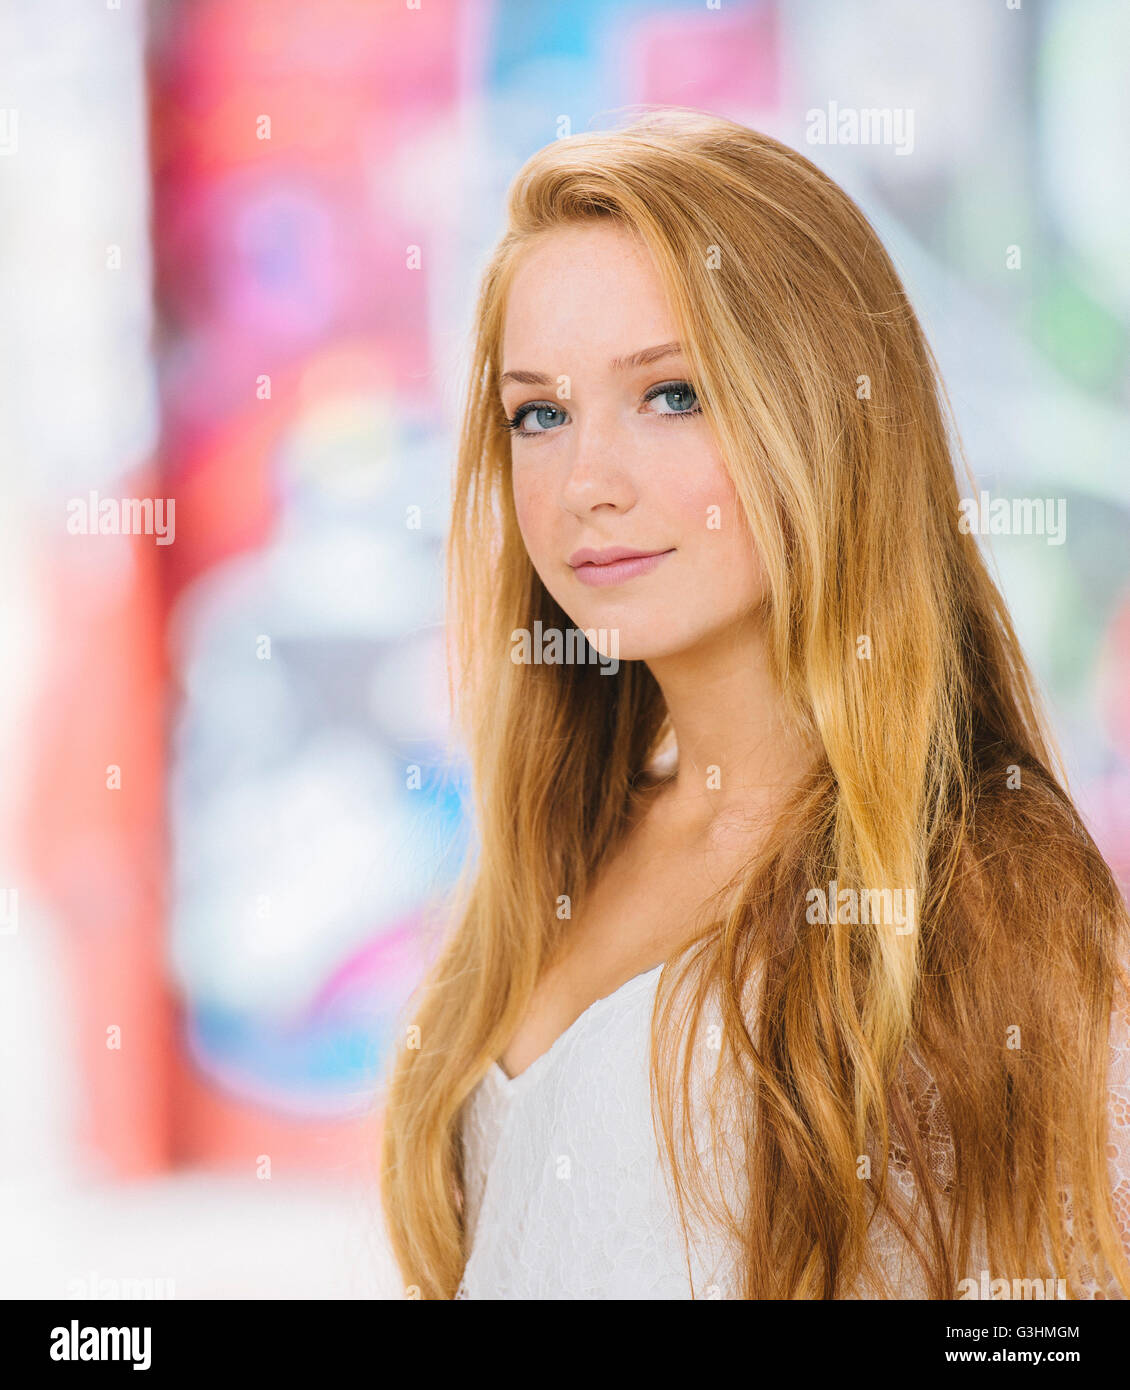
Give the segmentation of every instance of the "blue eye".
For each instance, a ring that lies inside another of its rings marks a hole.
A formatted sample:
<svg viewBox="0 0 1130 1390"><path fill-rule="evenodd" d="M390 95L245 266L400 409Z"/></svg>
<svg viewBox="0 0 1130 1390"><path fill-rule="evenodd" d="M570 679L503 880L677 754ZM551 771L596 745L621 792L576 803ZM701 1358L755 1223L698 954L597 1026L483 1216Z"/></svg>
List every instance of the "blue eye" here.
<svg viewBox="0 0 1130 1390"><path fill-rule="evenodd" d="M701 416L702 408L697 393L688 381L678 380L659 384L649 389L643 397L643 405L647 405L653 400L663 398L668 409L642 412L669 419ZM516 438L551 432L562 424L568 417L562 408L544 401L526 403L517 409L513 416L505 420L505 426ZM537 428L524 428L524 421L531 418Z"/></svg>
<svg viewBox="0 0 1130 1390"><path fill-rule="evenodd" d="M695 415L701 413L701 407L698 402L697 394L692 386L686 380L660 384L650 389L645 396L645 402L664 397L673 408L653 413L663 416ZM672 397L677 402L672 405Z"/></svg>
<svg viewBox="0 0 1130 1390"><path fill-rule="evenodd" d="M506 423L508 429L518 434L533 434L547 432L560 423L566 413L559 408L543 403L533 402L520 407ZM528 416L532 416L538 425L537 429L523 429L522 425ZM548 419L544 417L561 417Z"/></svg>

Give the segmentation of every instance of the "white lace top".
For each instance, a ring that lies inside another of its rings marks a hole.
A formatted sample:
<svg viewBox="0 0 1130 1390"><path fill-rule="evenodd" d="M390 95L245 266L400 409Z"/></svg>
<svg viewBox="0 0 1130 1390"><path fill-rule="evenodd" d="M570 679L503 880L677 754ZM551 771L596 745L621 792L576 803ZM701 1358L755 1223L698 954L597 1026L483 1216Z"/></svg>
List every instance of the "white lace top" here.
<svg viewBox="0 0 1130 1390"><path fill-rule="evenodd" d="M592 1004L547 1050L513 1080L495 1062L468 1099L463 1116L464 1172L469 1255L456 1298L530 1300L740 1298L740 1285L732 1259L721 1245L707 1237L692 1238L689 1268L676 1212L670 1199L652 1122L649 1068L650 1021L661 965ZM1130 1251L1130 1019L1116 1010L1111 1039L1109 1170L1123 1242ZM877 1260L887 1285L883 1292L859 1288L852 1297L926 1297L919 1267L890 1220L879 1213L872 1224ZM907 1198L913 1194L896 1152L891 1161L892 1176ZM985 1262L974 1260L973 1278ZM1099 1296L1122 1297L1110 1288Z"/></svg>

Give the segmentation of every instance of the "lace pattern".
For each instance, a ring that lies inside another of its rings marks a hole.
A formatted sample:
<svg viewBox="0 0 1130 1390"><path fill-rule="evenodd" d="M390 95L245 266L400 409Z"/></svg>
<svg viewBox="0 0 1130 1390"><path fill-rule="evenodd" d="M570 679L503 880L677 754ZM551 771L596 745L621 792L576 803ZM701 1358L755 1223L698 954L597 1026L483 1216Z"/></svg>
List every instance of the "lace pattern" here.
<svg viewBox="0 0 1130 1390"><path fill-rule="evenodd" d="M652 1124L648 1056L651 1015L661 966L593 1004L550 1048L513 1081L494 1065L467 1100L463 1128L469 1255L456 1299L668 1299L741 1297L734 1260L721 1243L702 1233L692 1235L689 1265ZM1122 997L1111 1018L1108 1157L1116 1212L1123 1244L1130 1252L1130 1010ZM927 1298L920 1266L892 1218L880 1210L871 1223L871 1239L879 1280L853 1289L852 1298ZM936 1088L922 1064L913 1057L907 1064L917 1123L942 1200L954 1183L954 1161ZM888 1174L911 1222L916 1221L913 1184L905 1149L892 1145ZM1117 1286L1101 1287L1088 1269L1076 1273L1084 1297L1123 1298ZM984 1266L983 1252L974 1250L973 1268ZM1070 1192L1061 1194L1070 1218Z"/></svg>

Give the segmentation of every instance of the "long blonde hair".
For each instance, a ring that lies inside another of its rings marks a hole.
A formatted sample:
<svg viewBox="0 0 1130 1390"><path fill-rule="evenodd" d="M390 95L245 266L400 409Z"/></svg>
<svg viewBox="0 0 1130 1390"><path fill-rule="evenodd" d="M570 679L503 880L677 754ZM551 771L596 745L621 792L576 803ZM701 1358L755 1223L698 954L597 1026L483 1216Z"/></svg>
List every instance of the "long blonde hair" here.
<svg viewBox="0 0 1130 1390"><path fill-rule="evenodd" d="M623 128L552 142L527 161L510 188L507 229L483 276L454 495L449 568L455 698L471 753L478 841L449 937L412 1006L419 1045L398 1050L388 1085L381 1179L386 1222L405 1282L427 1298L452 1297L466 1261L460 1119L465 1100L510 1039L565 929L553 906L566 893L577 911L596 872L624 834L638 781L666 728L662 694L644 663L625 662L613 679L593 665L517 665L509 658L513 630L570 626L528 560L511 499L509 441L497 383L510 276L531 240L567 224L610 218L643 238L668 294L686 356L766 571L769 662L791 716L823 752L721 910L665 970L652 1028L652 1072L666 1164L682 1213L708 1211L729 1225L747 1298L838 1298L875 1272L867 1238L871 1213L881 1208L912 1244L929 1297L954 1297L980 1233L993 1271L1071 1271L1072 1294L1089 1271L1130 1292L1108 1192L1104 1153L1107 1035L1128 922L1117 886L1074 808L1008 613L972 536L958 528L959 498L937 367L890 259L858 207L811 162L769 137L702 112L662 108ZM721 999L724 1043L717 1082L735 1094L748 1199L732 1214L711 1205L687 1106L677 1122L698 1030L686 1030L680 1069L669 1008L676 979ZM919 904L917 931L811 924L806 895L833 880L843 887L914 886ZM913 1076L927 1075L952 1162L944 1174L920 1122L924 1091ZM897 1151L913 1180L919 1218L909 1223L887 1179L887 1155ZM863 1154L880 1155L869 1180L859 1178ZM756 1018L745 1006L757 975Z"/></svg>

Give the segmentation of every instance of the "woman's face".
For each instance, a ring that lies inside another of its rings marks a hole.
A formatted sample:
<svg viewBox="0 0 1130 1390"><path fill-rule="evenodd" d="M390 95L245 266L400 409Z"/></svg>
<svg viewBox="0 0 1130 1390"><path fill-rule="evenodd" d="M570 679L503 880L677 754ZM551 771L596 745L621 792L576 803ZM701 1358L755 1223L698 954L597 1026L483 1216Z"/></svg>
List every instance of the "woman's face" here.
<svg viewBox="0 0 1130 1390"><path fill-rule="evenodd" d="M548 591L578 628L615 630L620 658L646 660L684 652L735 627L762 601L764 584L760 563L677 344L675 327L657 274L642 243L622 228L598 224L556 229L527 250L512 282L504 328L501 403L511 421L513 494L520 527L532 563Z"/></svg>

